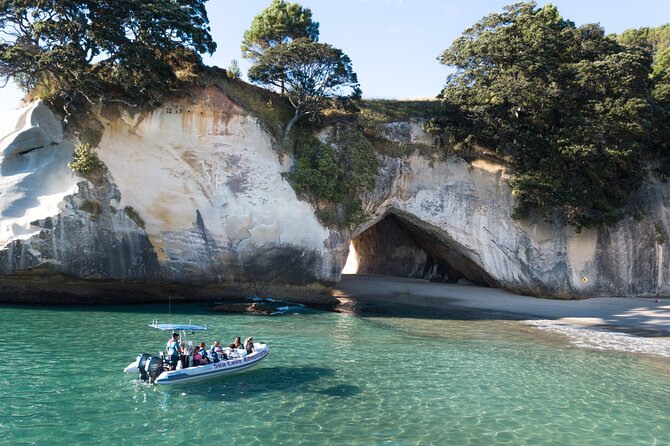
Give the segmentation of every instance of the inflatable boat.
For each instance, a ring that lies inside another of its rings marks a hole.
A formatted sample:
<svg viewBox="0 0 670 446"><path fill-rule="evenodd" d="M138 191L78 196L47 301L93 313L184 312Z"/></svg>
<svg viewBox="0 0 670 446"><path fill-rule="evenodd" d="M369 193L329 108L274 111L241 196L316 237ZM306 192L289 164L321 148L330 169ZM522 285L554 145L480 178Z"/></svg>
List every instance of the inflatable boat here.
<svg viewBox="0 0 670 446"><path fill-rule="evenodd" d="M269 354L269 348L266 343L254 342L254 353L249 353L244 349L223 348L223 354L218 362L212 362L202 365L193 365L193 341L186 341L186 333L208 329L205 327L188 324L164 324L152 323L150 327L181 334L180 339L184 353L179 358L176 367L172 368L163 352L155 356L148 353L140 353L134 362L130 364L123 370L127 373L138 373L141 380L154 384L172 384L183 383L215 378L243 371L255 366Z"/></svg>

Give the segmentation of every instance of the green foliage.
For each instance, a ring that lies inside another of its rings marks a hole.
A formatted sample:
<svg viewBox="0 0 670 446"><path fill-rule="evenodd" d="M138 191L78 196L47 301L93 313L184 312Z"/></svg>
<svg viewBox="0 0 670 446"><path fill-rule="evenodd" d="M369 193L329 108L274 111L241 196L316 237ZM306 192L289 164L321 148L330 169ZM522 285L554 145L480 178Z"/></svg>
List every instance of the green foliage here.
<svg viewBox="0 0 670 446"><path fill-rule="evenodd" d="M441 104L439 100L433 99L399 100L377 99L367 99L361 102L361 112L367 112L374 113L377 117L379 123L402 122L419 119L430 119L441 111Z"/></svg>
<svg viewBox="0 0 670 446"><path fill-rule="evenodd" d="M236 80L240 79L241 75L241 73L237 60L233 59L231 61L227 70L228 75L231 79Z"/></svg>
<svg viewBox="0 0 670 446"><path fill-rule="evenodd" d="M658 245L662 245L666 240L666 234L663 225L659 222L655 223L656 242Z"/></svg>
<svg viewBox="0 0 670 446"><path fill-rule="evenodd" d="M125 206L124 211L128 217L140 227L143 229L145 228L145 223L144 221L136 210L131 206Z"/></svg>
<svg viewBox="0 0 670 446"><path fill-rule="evenodd" d="M360 109L356 117L358 123L367 139L372 143L378 153L394 157L404 157L417 151L428 157L443 153L443 149L438 144L434 145L411 143L397 143L389 141L384 130L384 126L391 123L406 122L417 120L428 122L435 116L441 113L441 101L431 99L419 100L395 100L375 99L373 100L361 100Z"/></svg>
<svg viewBox="0 0 670 446"><path fill-rule="evenodd" d="M340 181L342 174L337 163L334 152L330 146L320 141L315 136L304 136L299 142L299 146L295 149L296 155L295 171L288 175L297 193L313 193L318 199L323 200L337 202L342 200L344 193Z"/></svg>
<svg viewBox="0 0 670 446"><path fill-rule="evenodd" d="M85 177L90 176L98 172L102 169L103 165L95 152L91 151L89 144L78 142L75 147L72 162L67 165L76 172Z"/></svg>
<svg viewBox="0 0 670 446"><path fill-rule="evenodd" d="M335 137L327 144L320 141L310 132L300 133L295 150L296 161L295 170L288 177L297 193L311 195L317 202L321 202L319 216L325 223L350 225L363 223L366 216L361 206L360 195L374 188L379 162L372 146L362 134L352 129L344 128L338 130Z"/></svg>
<svg viewBox="0 0 670 446"><path fill-rule="evenodd" d="M264 52L249 72L249 80L265 86L285 90L288 98L294 108L294 115L286 126L284 133L285 141L288 137L292 126L302 117L309 114L314 115L327 106L337 106L348 100L360 98L361 92L356 75L353 70L350 58L340 50L326 44L313 42L307 39L298 39L291 42L273 47Z"/></svg>
<svg viewBox="0 0 670 446"><path fill-rule="evenodd" d="M182 82L193 77L201 65L200 54L214 51L216 46L209 33L208 20L204 0L160 0L149 2L139 2L132 0L58 0L47 2L37 2L25 0L7 0L0 3L0 78L14 78L23 89L35 92L47 99L53 99L61 93L66 102L82 97L91 102L99 101L106 95L117 95L124 99L147 101L180 87Z"/></svg>
<svg viewBox="0 0 670 446"><path fill-rule="evenodd" d="M634 47L640 47L650 51L653 56L653 61L651 77L653 84L652 96L654 105L652 121L652 134L648 145L655 158L660 164L660 170L667 176L670 172L670 23L656 28L646 28L627 30L615 38L622 44Z"/></svg>
<svg viewBox="0 0 670 446"><path fill-rule="evenodd" d="M450 141L462 150L473 150L480 146L494 149L501 157L509 159L515 169L510 183L521 207L519 215L531 208L538 208L546 219L551 219L559 209L565 221L579 229L613 221L621 217L630 193L638 186L642 175L640 153L651 134L652 110L649 53L639 48L623 46L605 35L598 25L575 26L573 22L563 19L552 4L539 8L532 2L507 6L502 13L489 15L467 30L440 57L441 62L455 68L442 93L446 113L437 121L445 130Z"/></svg>
<svg viewBox="0 0 670 446"><path fill-rule="evenodd" d="M278 45L285 44L297 39L303 38L314 42L318 41L319 31L319 23L313 21L311 10L303 7L296 3L288 3L283 0L273 0L271 4L253 19L251 28L244 33L241 48L243 56L255 62L259 60L265 51Z"/></svg>

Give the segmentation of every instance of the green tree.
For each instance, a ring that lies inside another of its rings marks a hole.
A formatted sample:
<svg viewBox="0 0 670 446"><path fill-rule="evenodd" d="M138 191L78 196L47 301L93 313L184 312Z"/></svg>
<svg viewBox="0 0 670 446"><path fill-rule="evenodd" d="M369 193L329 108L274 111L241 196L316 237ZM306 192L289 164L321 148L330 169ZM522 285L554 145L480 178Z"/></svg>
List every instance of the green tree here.
<svg viewBox="0 0 670 446"><path fill-rule="evenodd" d="M251 27L244 34L241 47L243 56L255 63L265 51L278 45L285 44L297 39L302 38L317 42L319 35L319 23L312 20L311 10L296 3L288 3L283 0L273 0L271 4L253 19Z"/></svg>
<svg viewBox="0 0 670 446"><path fill-rule="evenodd" d="M136 100L149 100L180 85L179 75L186 77L201 66L200 54L215 51L216 45L210 35L205 4L207 0L160 0L149 2L139 2L131 0L56 0L47 2L23 0L2 0L0 6L0 79L14 78L23 89L38 92L46 98L61 94L70 100L81 95L93 103L109 93Z"/></svg>
<svg viewBox="0 0 670 446"><path fill-rule="evenodd" d="M241 48L243 57L250 60L255 64L259 63L265 52L277 46L289 43L297 39L306 39L313 42L318 41L319 33L319 23L312 20L312 14L310 8L304 8L297 3L288 3L283 0L273 0L271 4L253 19L251 27L244 33ZM280 94L284 95L285 91L282 78L279 85Z"/></svg>
<svg viewBox="0 0 670 446"><path fill-rule="evenodd" d="M639 48L623 46L605 35L601 27L593 24L577 27L573 22L563 19L552 4L538 9L534 2L508 5L502 13L489 15L464 32L440 57L441 62L455 68L442 92L446 112L442 123L456 149L473 150L481 146L494 150L513 165L511 184L519 205L516 215L522 215L531 208L539 208L546 219L552 219L556 210L562 211L563 221L578 228L614 221L622 216L630 193L638 186L642 175L640 152L649 143L651 107L650 56Z"/></svg>
<svg viewBox="0 0 670 446"><path fill-rule="evenodd" d="M350 58L340 50L327 44L313 42L308 39L298 39L289 43L278 45L264 52L249 72L249 79L259 84L280 89L285 88L286 94L294 109L294 114L287 124L284 131L284 141L288 139L292 126L305 115L315 115L326 105L336 105L351 99L360 98L361 92L356 75L353 70Z"/></svg>
<svg viewBox="0 0 670 446"><path fill-rule="evenodd" d="M652 96L654 100L653 131L653 142L655 155L662 164L662 169L666 174L670 173L670 23L654 28L644 28L627 30L615 37L619 43L629 46L645 48L653 54L653 67L651 77L653 84Z"/></svg>

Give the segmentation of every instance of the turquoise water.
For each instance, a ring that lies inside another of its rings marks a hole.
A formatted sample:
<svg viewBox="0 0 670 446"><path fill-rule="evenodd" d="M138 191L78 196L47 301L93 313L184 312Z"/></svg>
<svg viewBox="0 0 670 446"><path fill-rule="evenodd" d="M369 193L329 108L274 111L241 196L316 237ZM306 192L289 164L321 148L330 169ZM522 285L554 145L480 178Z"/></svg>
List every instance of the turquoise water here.
<svg viewBox="0 0 670 446"><path fill-rule="evenodd" d="M147 386L121 372L140 351L158 351L167 342L167 335L145 326L155 317L168 322L163 306L71 308L0 307L0 325L5 336L0 348L3 365L0 377L0 444L119 444L204 444L208 442L241 445L318 445L335 444L388 445L492 445L670 445L670 381L668 360L636 355L571 348L562 337L545 333L512 320L500 320L495 316L450 313L446 319L436 314L370 314L363 317L307 310L280 316L217 315L200 306L172 306L173 321L208 324L207 343L218 337L229 343L237 335L269 343L271 355L256 368L238 375L183 387Z"/></svg>

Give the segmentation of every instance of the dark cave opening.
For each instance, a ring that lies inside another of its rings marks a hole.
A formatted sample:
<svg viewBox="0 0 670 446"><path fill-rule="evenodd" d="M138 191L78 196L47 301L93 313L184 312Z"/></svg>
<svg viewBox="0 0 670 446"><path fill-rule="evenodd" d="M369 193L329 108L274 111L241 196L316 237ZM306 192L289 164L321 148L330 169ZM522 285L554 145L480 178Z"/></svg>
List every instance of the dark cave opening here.
<svg viewBox="0 0 670 446"><path fill-rule="evenodd" d="M469 282L482 286L495 286L494 282L486 272L475 262L463 254L464 249L459 247L441 230L414 217L396 212L391 212L352 240L353 255L358 263L356 274L374 274L425 279L436 282L457 283Z"/></svg>

